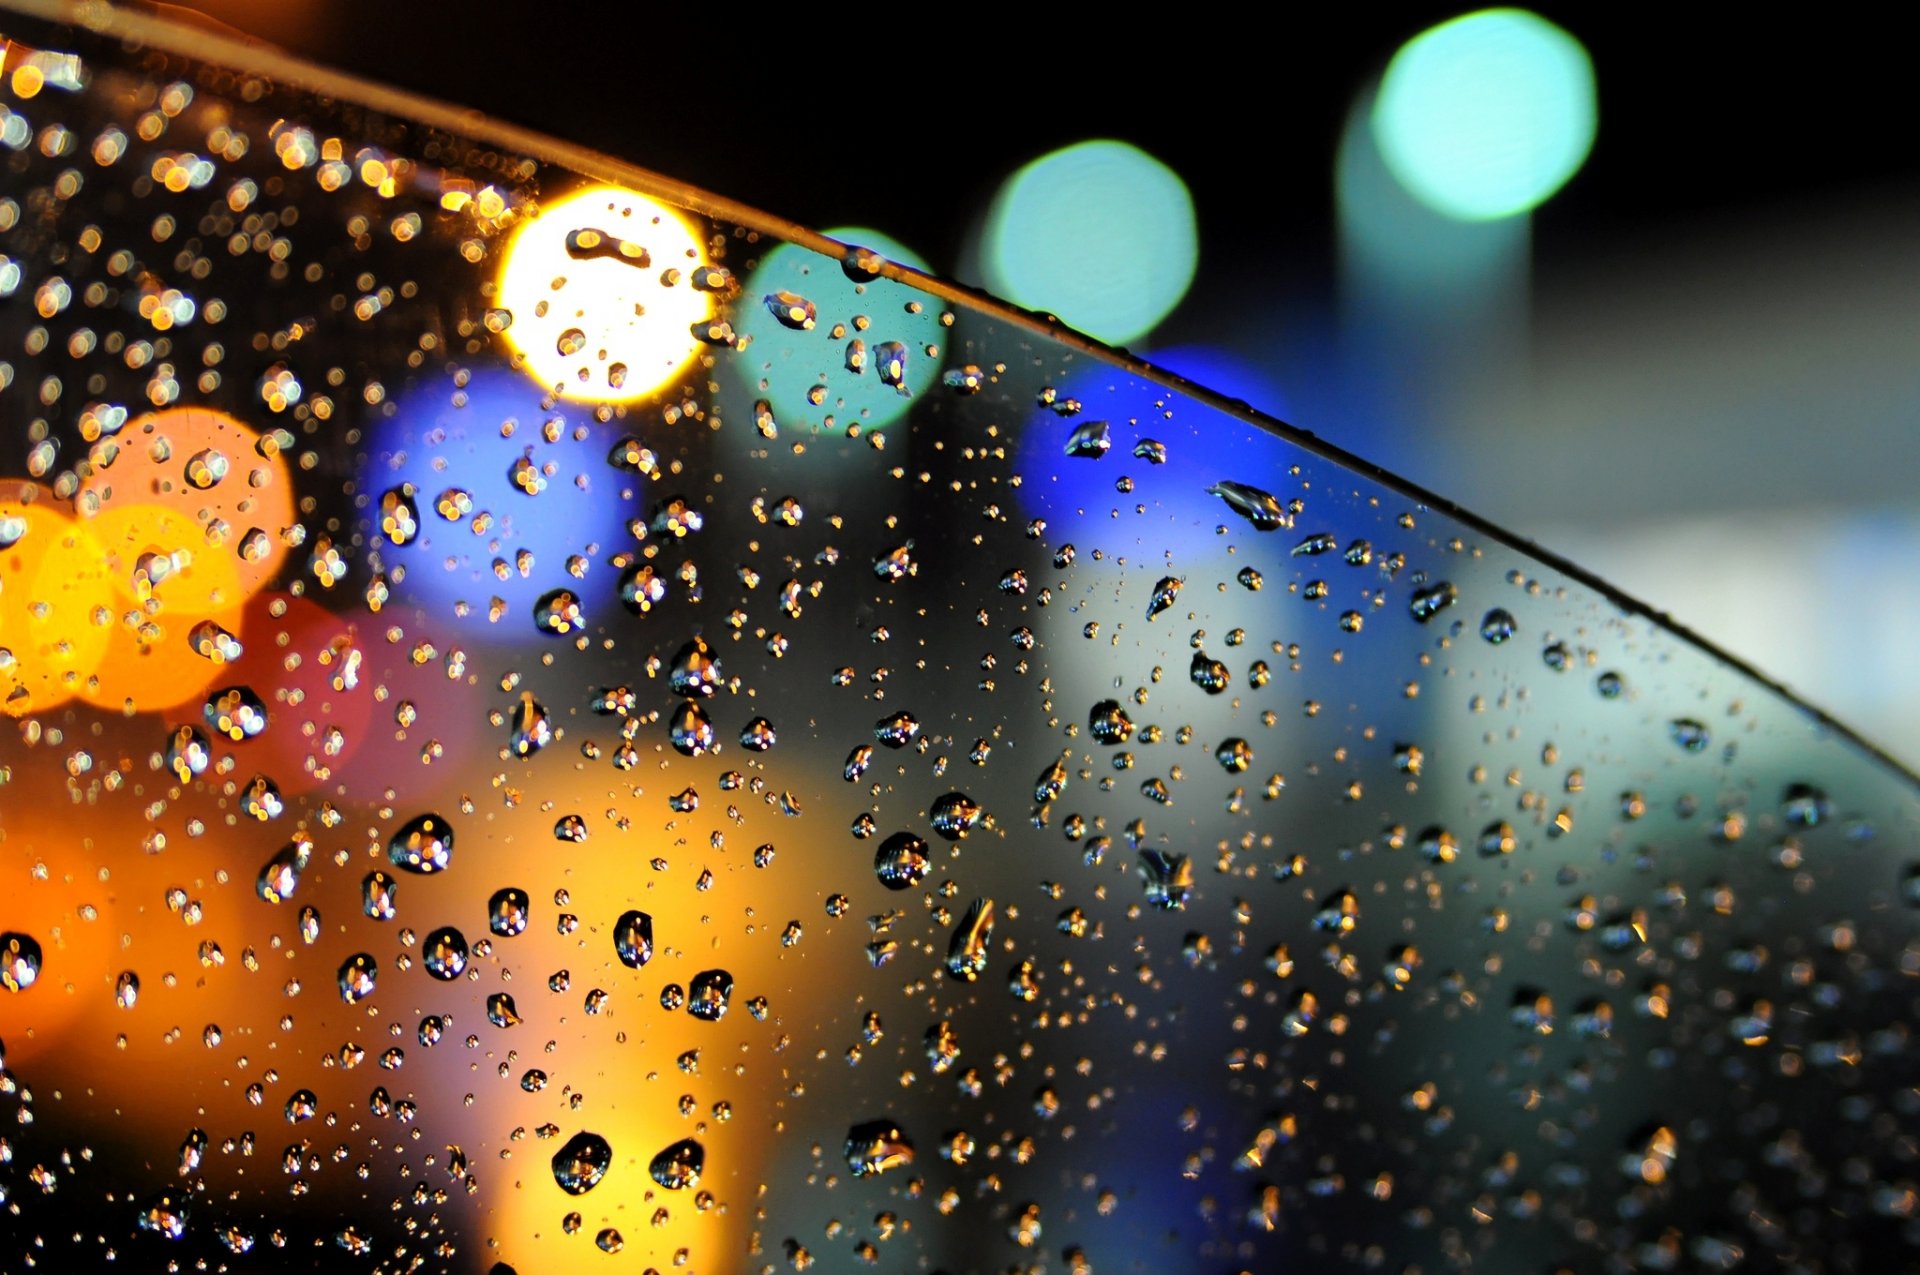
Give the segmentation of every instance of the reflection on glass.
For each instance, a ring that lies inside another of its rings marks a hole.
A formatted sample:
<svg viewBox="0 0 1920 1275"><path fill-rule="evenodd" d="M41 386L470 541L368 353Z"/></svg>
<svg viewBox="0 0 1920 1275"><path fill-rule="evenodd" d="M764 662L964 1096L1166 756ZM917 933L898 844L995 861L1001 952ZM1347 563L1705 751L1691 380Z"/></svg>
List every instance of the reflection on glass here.
<svg viewBox="0 0 1920 1275"><path fill-rule="evenodd" d="M1910 1138L1915 792L1909 776L1758 679L1584 578L1302 436L884 261L593 156L139 19L87 8L99 34L9 11L0 128L0 690L13 723L0 746L1 1268L539 1270L617 1261L638 1269L1504 1269L1857 1268L1915 1238Z"/></svg>

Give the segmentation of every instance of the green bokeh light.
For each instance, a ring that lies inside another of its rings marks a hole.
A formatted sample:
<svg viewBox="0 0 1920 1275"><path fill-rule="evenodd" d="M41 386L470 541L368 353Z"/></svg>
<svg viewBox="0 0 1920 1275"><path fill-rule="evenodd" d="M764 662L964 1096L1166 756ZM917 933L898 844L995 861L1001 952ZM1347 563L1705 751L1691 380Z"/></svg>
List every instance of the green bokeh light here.
<svg viewBox="0 0 1920 1275"><path fill-rule="evenodd" d="M1088 141L1039 157L1014 174L1000 189L988 213L981 257L989 289L1023 306L1052 312L1067 324L1111 344L1133 340L1149 332L1181 301L1195 274L1199 249L1192 201L1185 184L1173 170L1138 148L1116 141Z"/></svg>
<svg viewBox="0 0 1920 1275"><path fill-rule="evenodd" d="M882 277L857 285L844 274L840 261L794 245L779 245L765 256L746 283L735 329L752 339L740 358L727 361L772 408L782 431L841 433L855 424L863 431L881 428L905 414L914 399L882 381L873 362L873 350L882 343L898 340L909 348L905 385L914 397L926 392L940 373L943 359L926 354L927 346L944 347L951 333L939 324L939 309L921 292ZM823 231L830 239L873 250L892 262L926 271L926 260L895 239L866 227L845 227ZM784 327L762 303L763 296L788 291L817 306L817 322L810 332ZM846 346L856 338L866 343L869 364L862 374L846 370ZM811 402L810 394L819 386L826 387L820 403ZM855 326L856 316L871 320L863 331ZM833 337L835 325L845 325L845 336Z"/></svg>
<svg viewBox="0 0 1920 1275"><path fill-rule="evenodd" d="M1490 220L1527 212L1553 194L1580 168L1591 148L1598 123L1593 68L1585 48L1565 30L1523 9L1489 9L1465 15L1427 30L1403 46L1387 66L1371 122L1381 156L1400 183L1435 210L1462 220Z"/></svg>

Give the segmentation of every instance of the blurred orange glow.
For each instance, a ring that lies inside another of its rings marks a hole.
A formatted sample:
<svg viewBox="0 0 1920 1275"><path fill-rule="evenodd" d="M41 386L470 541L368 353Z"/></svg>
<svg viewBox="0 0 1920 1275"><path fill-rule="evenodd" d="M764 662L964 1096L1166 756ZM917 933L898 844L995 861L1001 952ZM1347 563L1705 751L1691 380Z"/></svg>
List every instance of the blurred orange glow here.
<svg viewBox="0 0 1920 1275"><path fill-rule="evenodd" d="M162 504L118 504L105 509L87 524L102 553L111 595L103 603L111 612L107 646L94 674L83 681L77 693L90 703L115 709L131 701L139 712L161 710L191 700L221 673L221 665L195 651L190 637L195 624L209 620L236 634L240 631L243 594L237 557L207 546L202 530L188 516ZM172 561L171 573L157 583L150 581L148 564L157 559Z"/></svg>

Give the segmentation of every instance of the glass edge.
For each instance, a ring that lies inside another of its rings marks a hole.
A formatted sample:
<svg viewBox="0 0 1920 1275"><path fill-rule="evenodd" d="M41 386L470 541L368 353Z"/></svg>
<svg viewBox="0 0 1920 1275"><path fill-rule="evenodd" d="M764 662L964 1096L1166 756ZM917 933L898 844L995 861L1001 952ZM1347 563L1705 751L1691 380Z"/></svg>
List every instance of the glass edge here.
<svg viewBox="0 0 1920 1275"><path fill-rule="evenodd" d="M166 51L188 59L256 73L285 84L499 145L534 159L678 204L694 211L837 258L848 245L755 207L710 193L657 172L492 116L480 109L455 105L309 61L266 43L98 0L0 0L0 16L12 13ZM1068 347L1242 421L1455 520L1476 533L1531 558L1606 599L1629 617L1643 619L1763 688L1918 789L1920 772L1757 668L1660 611L1557 554L1304 429L1070 328L1049 315L1020 308L978 289L884 260L880 274L914 289Z"/></svg>

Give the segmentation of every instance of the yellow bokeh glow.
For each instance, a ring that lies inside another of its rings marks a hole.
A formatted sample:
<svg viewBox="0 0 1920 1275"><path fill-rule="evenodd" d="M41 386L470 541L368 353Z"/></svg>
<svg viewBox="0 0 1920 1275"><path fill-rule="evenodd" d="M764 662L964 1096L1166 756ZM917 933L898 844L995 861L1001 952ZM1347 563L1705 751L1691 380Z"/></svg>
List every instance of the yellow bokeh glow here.
<svg viewBox="0 0 1920 1275"><path fill-rule="evenodd" d="M650 198L614 187L596 186L549 203L517 232L508 250L487 327L502 333L530 375L565 398L593 402L621 402L644 396L672 378L686 364L698 346L692 327L712 315L712 295L693 287L694 271L706 261L700 238L678 212Z"/></svg>
<svg viewBox="0 0 1920 1275"><path fill-rule="evenodd" d="M72 696L98 668L110 643L103 605L110 592L102 549L88 529L71 521L49 500L24 501L0 499L0 519L17 519L24 533L0 555L0 666L0 703L12 717L43 711Z"/></svg>

